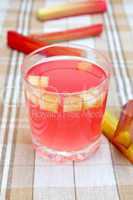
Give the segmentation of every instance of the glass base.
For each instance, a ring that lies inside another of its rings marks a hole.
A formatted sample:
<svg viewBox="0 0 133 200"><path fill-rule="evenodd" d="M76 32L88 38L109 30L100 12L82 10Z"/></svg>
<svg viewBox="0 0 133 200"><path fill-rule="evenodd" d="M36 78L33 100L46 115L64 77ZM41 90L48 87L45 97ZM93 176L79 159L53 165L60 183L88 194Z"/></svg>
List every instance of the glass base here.
<svg viewBox="0 0 133 200"><path fill-rule="evenodd" d="M101 137L97 138L94 142L90 144L84 149L77 151L73 151L69 152L65 151L59 151L52 149L49 148L45 146L40 145L37 141L33 140L33 148L35 149L36 153L40 155L40 156L46 158L44 159L48 159L52 161L59 162L76 161L81 161L86 159L90 157L91 155L92 157L92 154L96 152L100 145L100 138Z"/></svg>

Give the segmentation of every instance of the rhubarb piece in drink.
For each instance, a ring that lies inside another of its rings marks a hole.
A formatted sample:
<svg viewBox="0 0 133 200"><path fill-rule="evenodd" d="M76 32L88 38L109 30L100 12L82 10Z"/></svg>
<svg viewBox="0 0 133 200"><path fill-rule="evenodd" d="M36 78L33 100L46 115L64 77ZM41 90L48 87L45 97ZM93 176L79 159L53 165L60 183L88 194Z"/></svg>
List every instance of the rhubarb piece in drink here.
<svg viewBox="0 0 133 200"><path fill-rule="evenodd" d="M84 110L87 110L89 108L96 108L101 107L105 98L104 91L102 94L98 94L100 93L95 89L91 89L87 91L83 94L81 94L81 95L83 99L83 106Z"/></svg>
<svg viewBox="0 0 133 200"><path fill-rule="evenodd" d="M66 96L65 98L64 96L64 100L63 111L66 112L77 112L75 111L80 112L82 109L82 100L80 96Z"/></svg>
<svg viewBox="0 0 133 200"><path fill-rule="evenodd" d="M39 82L40 78L41 77L37 76L30 75L29 77L28 75L28 80L30 84L34 86L38 86L39 88Z"/></svg>
<svg viewBox="0 0 133 200"><path fill-rule="evenodd" d="M79 62L78 66L77 64L77 69L85 71L89 71L90 70L91 71L93 67L92 63L87 62L83 61L85 62L81 61L83 62Z"/></svg>
<svg viewBox="0 0 133 200"><path fill-rule="evenodd" d="M45 94L44 92L44 95L40 98L39 102L40 100L40 108L46 110L44 111L54 112L52 113L57 113L58 111L60 100L59 96L57 95L49 94Z"/></svg>
<svg viewBox="0 0 133 200"><path fill-rule="evenodd" d="M39 81L39 85L41 88L45 88L49 86L48 85L49 80L47 76L41 76Z"/></svg>
<svg viewBox="0 0 133 200"><path fill-rule="evenodd" d="M48 77L46 76L38 76L30 75L29 77L28 75L28 80L31 85L36 86L41 88L45 88L48 87Z"/></svg>

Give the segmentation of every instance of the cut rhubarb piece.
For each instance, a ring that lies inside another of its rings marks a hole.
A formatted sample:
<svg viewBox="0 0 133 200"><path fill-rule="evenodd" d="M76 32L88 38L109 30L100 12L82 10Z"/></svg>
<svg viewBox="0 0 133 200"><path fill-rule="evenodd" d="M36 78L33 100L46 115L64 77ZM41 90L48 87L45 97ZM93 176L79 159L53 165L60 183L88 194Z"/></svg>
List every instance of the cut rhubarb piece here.
<svg viewBox="0 0 133 200"><path fill-rule="evenodd" d="M66 96L68 97L64 97L64 101L63 110L65 112L78 112L82 110L82 100L80 96Z"/></svg>
<svg viewBox="0 0 133 200"><path fill-rule="evenodd" d="M116 142L123 145L124 147L128 148L130 145L132 141L131 138L131 134L127 131L123 131L118 134L120 135L118 135L114 138L115 142Z"/></svg>
<svg viewBox="0 0 133 200"><path fill-rule="evenodd" d="M50 20L64 17L68 17L72 16L88 14L101 13L105 12L107 10L107 6L105 0L97 0L89 1L89 0L85 2L70 3L59 5L53 7L47 8L42 8L37 11L37 18L40 20Z"/></svg>
<svg viewBox="0 0 133 200"><path fill-rule="evenodd" d="M90 89L90 94L94 96L93 97L97 98L96 99L96 102L94 103L94 107L97 108L101 106L102 106L104 100L106 96L106 92L104 90L102 93L98 93L100 92L96 89L92 89L91 91Z"/></svg>
<svg viewBox="0 0 133 200"><path fill-rule="evenodd" d="M43 94L45 95L41 97L43 98L40 98L39 102L40 104L40 108L46 111L57 113L58 111L60 100L59 96L58 95L48 94Z"/></svg>
<svg viewBox="0 0 133 200"><path fill-rule="evenodd" d="M92 70L92 63L86 62L85 61L81 61L77 66L77 69L85 71Z"/></svg>
<svg viewBox="0 0 133 200"><path fill-rule="evenodd" d="M40 108L46 111L53 112L53 113L57 113L58 111L58 106L57 102L56 104L45 101L40 100Z"/></svg>
<svg viewBox="0 0 133 200"><path fill-rule="evenodd" d="M102 106L104 100L106 96L107 95L103 92L103 93L99 95L101 96L99 96L95 105L95 108L97 108L101 106Z"/></svg>
<svg viewBox="0 0 133 200"><path fill-rule="evenodd" d="M34 86L42 88L47 87L48 87L48 82L49 80L47 76L39 76L29 75L28 78L29 83L33 85Z"/></svg>
<svg viewBox="0 0 133 200"><path fill-rule="evenodd" d="M60 99L59 95L53 94L44 94L43 99L48 102L55 103L60 103Z"/></svg>
<svg viewBox="0 0 133 200"><path fill-rule="evenodd" d="M41 76L40 79L39 84L41 88L45 88L49 86L48 85L49 80L47 76Z"/></svg>
<svg viewBox="0 0 133 200"><path fill-rule="evenodd" d="M91 89L85 92L86 93L81 94L81 96L83 100L83 109L86 110L90 108L96 108L101 107L102 104L105 96L103 92L103 94L99 94L99 92L95 89Z"/></svg>
<svg viewBox="0 0 133 200"><path fill-rule="evenodd" d="M31 85L39 87L40 83L39 84L40 80L40 76L29 75L28 78L28 80Z"/></svg>
<svg viewBox="0 0 133 200"><path fill-rule="evenodd" d="M82 94L83 102L83 108L84 110L88 110L90 108L94 108L97 102L96 99L96 97L92 95L88 94L84 94L83 96Z"/></svg>

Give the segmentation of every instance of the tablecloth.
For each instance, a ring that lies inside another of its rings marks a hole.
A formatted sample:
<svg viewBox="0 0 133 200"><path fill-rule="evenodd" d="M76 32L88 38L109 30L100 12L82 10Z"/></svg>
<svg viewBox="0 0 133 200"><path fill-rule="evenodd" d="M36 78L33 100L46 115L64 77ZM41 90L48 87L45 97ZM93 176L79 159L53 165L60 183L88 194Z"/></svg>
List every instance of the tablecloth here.
<svg viewBox="0 0 133 200"><path fill-rule="evenodd" d="M30 131L26 114L21 76L21 65L23 61L24 55L7 48L6 43L6 34L9 29L18 31L24 34L55 31L82 26L98 22L104 22L104 33L99 37L72 41L73 43L80 44L84 44L95 48L99 50L105 55L109 57L112 63L112 75L107 106L114 114L118 114L122 105L129 99L133 97L133 88L132 84L133 80L133 28L133 0L112 0L108 1L108 12L104 15L89 15L67 18L41 23L35 17L37 9L44 6L46 7L54 4L76 2L76 0L7 0L1 0L0 3L0 123L0 185L1 191L0 196L0 200L90 200L133 200L133 167L108 141L103 135L101 141L101 147L94 156L83 162L73 162L66 164L56 164L45 160L38 156L32 149Z"/></svg>

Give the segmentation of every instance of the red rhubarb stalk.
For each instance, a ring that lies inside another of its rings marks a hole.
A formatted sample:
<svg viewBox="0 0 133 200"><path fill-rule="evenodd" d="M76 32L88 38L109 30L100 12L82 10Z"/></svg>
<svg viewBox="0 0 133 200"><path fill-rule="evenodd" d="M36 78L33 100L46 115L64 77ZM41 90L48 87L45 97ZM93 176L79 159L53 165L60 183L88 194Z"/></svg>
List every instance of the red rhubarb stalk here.
<svg viewBox="0 0 133 200"><path fill-rule="evenodd" d="M103 30L103 25L101 24L97 24L93 25L80 28L67 30L66 31L62 31L49 33L37 34L33 34L28 37L31 38L35 40L36 41L41 41L50 43L59 42L67 41L72 40L78 39L85 38L93 36L97 36L101 34Z"/></svg>
<svg viewBox="0 0 133 200"><path fill-rule="evenodd" d="M7 44L9 47L25 54L31 53L33 51L37 50L39 48L44 47L48 44L45 42L35 41L32 39L28 37L18 33L14 31L8 31L7 36ZM49 47L41 51L41 53L45 54L47 56L66 55L79 56L84 56L84 51L78 48L72 47L66 47L55 45L56 46Z"/></svg>
<svg viewBox="0 0 133 200"><path fill-rule="evenodd" d="M7 36L7 43L10 48L17 50L26 54L30 53L35 50L42 47L42 46L46 46L48 44L44 43L42 45L42 42L37 41L33 41L33 40L25 36L14 31L8 31Z"/></svg>

